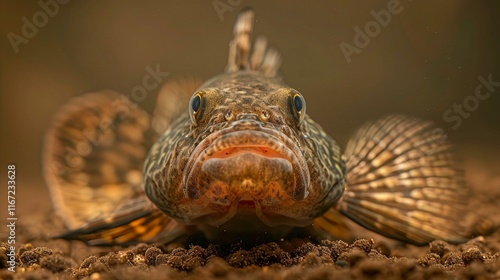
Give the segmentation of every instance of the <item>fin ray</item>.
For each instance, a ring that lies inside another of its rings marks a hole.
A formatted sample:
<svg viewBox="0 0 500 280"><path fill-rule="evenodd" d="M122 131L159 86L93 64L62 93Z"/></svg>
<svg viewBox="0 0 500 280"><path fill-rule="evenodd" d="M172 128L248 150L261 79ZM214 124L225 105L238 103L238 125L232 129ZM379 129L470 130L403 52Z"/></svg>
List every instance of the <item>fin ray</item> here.
<svg viewBox="0 0 500 280"><path fill-rule="evenodd" d="M131 209L122 205L122 209L116 212L110 217L95 220L79 228L64 233L55 237L70 240L79 240L93 246L126 245L141 242L152 242L156 241L167 242L173 240L186 232L186 228L175 221L153 206L151 202L143 197L138 198L127 201L128 205L135 205Z"/></svg>
<svg viewBox="0 0 500 280"><path fill-rule="evenodd" d="M262 72L264 75L272 77L276 76L279 70L281 63L281 55L277 50L271 47L268 47L267 39L260 37L255 41L253 48L253 52L251 55L251 36L253 29L255 14L253 10L249 8L242 10L239 14L234 26L233 33L233 38L230 42L228 62L226 68L226 72L234 72L242 70L252 70Z"/></svg>
<svg viewBox="0 0 500 280"><path fill-rule="evenodd" d="M460 242L464 240L464 229L460 220L464 214L467 191L463 174L454 157L451 144L446 141L445 135L436 133L431 123L403 116L395 115L386 117L374 123L370 123L361 128L349 143L346 149L347 167L348 171L346 191L338 206L341 213L367 228L388 237L421 245L436 239L441 239L453 242Z"/></svg>
<svg viewBox="0 0 500 280"><path fill-rule="evenodd" d="M73 99L56 114L52 126L46 134L43 153L44 176L47 182L56 211L62 218L68 227L76 228L91 220L110 215L120 203L143 193L142 186L142 166L148 150L157 136L150 128L150 118L144 111L126 97L116 92L110 91L94 92Z"/></svg>

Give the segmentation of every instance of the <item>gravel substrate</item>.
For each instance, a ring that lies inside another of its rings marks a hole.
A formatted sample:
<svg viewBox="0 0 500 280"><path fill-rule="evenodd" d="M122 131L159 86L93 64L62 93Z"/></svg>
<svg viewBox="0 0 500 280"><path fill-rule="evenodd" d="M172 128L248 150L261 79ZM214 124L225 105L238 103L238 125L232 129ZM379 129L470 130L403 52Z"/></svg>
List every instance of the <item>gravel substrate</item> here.
<svg viewBox="0 0 500 280"><path fill-rule="evenodd" d="M365 234L368 238L360 239L350 242L325 240L317 245L309 242L297 243L268 243L250 248L244 248L237 244L227 247L210 244L206 246L189 245L185 247L157 244L140 244L126 248L120 247L89 247L78 241L52 240L46 228L63 229L61 222L50 213L35 214L29 220L25 219L18 231L15 261L17 270L15 274L8 270L8 258L9 244L0 242L0 279L205 279L358 279L362 278L395 279L438 279L442 278L463 279L500 279L500 238L498 213L500 209L498 196L476 196L471 203L471 212L467 218L470 227L469 231L477 236L463 244L453 245L443 241L435 241L424 247L418 247L388 241L377 236L370 237L370 233Z"/></svg>

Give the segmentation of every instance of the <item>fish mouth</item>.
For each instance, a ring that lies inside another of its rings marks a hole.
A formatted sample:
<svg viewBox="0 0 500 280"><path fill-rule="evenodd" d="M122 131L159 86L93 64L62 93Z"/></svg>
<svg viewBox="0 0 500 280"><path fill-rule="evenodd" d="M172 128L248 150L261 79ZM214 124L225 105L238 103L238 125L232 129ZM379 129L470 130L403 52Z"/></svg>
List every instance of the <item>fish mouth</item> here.
<svg viewBox="0 0 500 280"><path fill-rule="evenodd" d="M282 132L259 126L252 126L251 128L239 129L229 128L210 135L197 146L191 155L184 170L183 179L183 189L186 203L192 204L191 210L185 219L188 224L207 224L213 226L218 226L228 221L235 216L256 215L265 225L272 226L286 224L302 225L306 223L301 216L283 210L286 206L305 199L308 195L308 189L310 182L310 176L307 163L298 145Z"/></svg>

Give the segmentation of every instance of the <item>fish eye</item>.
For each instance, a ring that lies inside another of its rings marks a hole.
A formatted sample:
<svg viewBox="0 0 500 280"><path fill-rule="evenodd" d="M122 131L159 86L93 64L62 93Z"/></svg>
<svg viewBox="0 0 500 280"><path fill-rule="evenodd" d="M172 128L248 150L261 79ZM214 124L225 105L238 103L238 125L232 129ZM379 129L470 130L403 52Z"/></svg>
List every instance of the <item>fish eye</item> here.
<svg viewBox="0 0 500 280"><path fill-rule="evenodd" d="M197 113L201 104L201 98L200 94L196 94L198 95L195 95L191 103L191 108L192 106L193 113Z"/></svg>
<svg viewBox="0 0 500 280"><path fill-rule="evenodd" d="M203 101L201 92L197 92L191 99L190 104L189 110L190 108L190 117L193 123L196 124L196 122L199 118L201 114L202 108L202 101Z"/></svg>
<svg viewBox="0 0 500 280"><path fill-rule="evenodd" d="M297 112L301 112L302 108L303 108L303 104L302 99L297 93L294 97L294 101L295 109Z"/></svg>
<svg viewBox="0 0 500 280"><path fill-rule="evenodd" d="M292 96L291 104L293 108L294 117L299 121L302 121L303 117L305 114L305 101L301 94L297 93L299 92L294 92Z"/></svg>

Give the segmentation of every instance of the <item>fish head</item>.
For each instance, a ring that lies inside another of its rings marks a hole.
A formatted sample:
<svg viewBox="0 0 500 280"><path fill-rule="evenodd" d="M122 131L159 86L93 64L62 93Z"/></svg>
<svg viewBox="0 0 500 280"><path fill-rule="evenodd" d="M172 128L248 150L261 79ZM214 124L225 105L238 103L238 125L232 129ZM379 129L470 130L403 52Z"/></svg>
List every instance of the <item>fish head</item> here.
<svg viewBox="0 0 500 280"><path fill-rule="evenodd" d="M213 226L223 225L235 216L255 215L267 226L287 225L300 226L311 224L313 219L328 210L341 197L344 190L345 168L339 147L319 126L307 116L305 99L299 91L289 87L276 77L268 77L254 71L238 71L217 76L207 82L193 94L185 114L160 139L152 148L145 169L145 190L150 199L168 215L188 224L207 224Z"/></svg>

